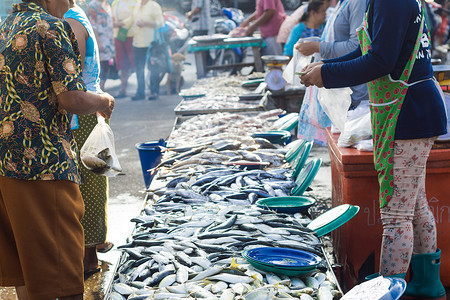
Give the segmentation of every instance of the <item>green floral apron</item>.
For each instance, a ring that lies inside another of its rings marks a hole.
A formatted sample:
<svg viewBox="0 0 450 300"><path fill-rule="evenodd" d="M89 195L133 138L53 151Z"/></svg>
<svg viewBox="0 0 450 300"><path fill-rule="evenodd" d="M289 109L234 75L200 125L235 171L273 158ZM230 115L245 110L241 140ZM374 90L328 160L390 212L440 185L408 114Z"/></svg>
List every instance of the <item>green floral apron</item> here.
<svg viewBox="0 0 450 300"><path fill-rule="evenodd" d="M403 84L408 82L418 51L420 46L424 23L424 15L422 10L421 23L413 52L399 80L394 82L389 75L384 76L367 83L370 102L371 118L374 148L374 160L375 168L378 173L378 179L380 187L379 195L380 197L380 207L384 207L390 200L392 196L394 184L393 163L393 158L395 131L398 117L409 86ZM363 26L358 30L358 38L363 56L366 55L371 48L371 41L367 29L369 7L365 17Z"/></svg>

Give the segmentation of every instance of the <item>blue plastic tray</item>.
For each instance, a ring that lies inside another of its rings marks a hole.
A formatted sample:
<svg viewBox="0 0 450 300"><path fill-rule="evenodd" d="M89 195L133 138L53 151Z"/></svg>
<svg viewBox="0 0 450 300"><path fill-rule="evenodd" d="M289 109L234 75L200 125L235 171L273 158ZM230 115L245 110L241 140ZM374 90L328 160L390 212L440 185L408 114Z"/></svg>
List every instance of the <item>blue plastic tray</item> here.
<svg viewBox="0 0 450 300"><path fill-rule="evenodd" d="M291 267L296 268L300 268L304 267L309 268L313 266L316 266L320 263L322 259L318 256L312 253L306 251L295 249L275 247L261 247L259 248L255 248L247 251L245 255L251 259L266 265L271 265L277 267L287 268Z"/></svg>

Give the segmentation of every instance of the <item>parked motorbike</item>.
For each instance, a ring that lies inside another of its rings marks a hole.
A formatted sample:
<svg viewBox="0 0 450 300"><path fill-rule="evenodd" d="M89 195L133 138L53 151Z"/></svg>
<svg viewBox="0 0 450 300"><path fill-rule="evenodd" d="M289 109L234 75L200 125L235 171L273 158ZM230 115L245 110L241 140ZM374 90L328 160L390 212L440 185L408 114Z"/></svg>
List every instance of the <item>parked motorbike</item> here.
<svg viewBox="0 0 450 300"><path fill-rule="evenodd" d="M180 53L184 54L187 47L187 44L192 36L192 31L186 24L181 21L181 19L173 15L164 14L165 22L169 26L169 30L166 34L166 42L167 40L172 53Z"/></svg>
<svg viewBox="0 0 450 300"><path fill-rule="evenodd" d="M230 34L234 29L238 27L240 23L244 20L244 13L240 9L234 8L222 8L222 14L227 18L220 18L215 20L214 25L214 30L216 34ZM229 49L220 49L216 50L214 59L212 64L221 66L228 65L232 65L243 61L244 55L244 49L238 48L233 48ZM237 73L239 69L234 67L229 68L220 70L223 71L228 72L232 75ZM216 73L219 71L213 71Z"/></svg>

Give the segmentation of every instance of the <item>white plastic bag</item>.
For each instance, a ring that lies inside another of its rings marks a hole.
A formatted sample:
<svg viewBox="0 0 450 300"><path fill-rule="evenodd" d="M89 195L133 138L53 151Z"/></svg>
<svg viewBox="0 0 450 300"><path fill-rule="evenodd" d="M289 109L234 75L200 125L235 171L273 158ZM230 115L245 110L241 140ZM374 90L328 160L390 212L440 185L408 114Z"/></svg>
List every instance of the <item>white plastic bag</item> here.
<svg viewBox="0 0 450 300"><path fill-rule="evenodd" d="M370 112L365 114L354 119L350 120L345 123L344 131L340 135L337 143L339 147L351 147L360 141L372 138L372 132L371 123Z"/></svg>
<svg viewBox="0 0 450 300"><path fill-rule="evenodd" d="M318 99L323 109L328 116L336 127L342 132L347 118L347 113L351 103L351 98L350 96L352 92L350 88L346 87L347 88L339 88L333 89L319 88Z"/></svg>
<svg viewBox="0 0 450 300"><path fill-rule="evenodd" d="M370 107L368 101L362 101L357 108L348 112L347 116L347 120L345 124L344 129L339 138L337 143L339 147L352 147L356 145L359 141L367 140L372 138L372 130L370 112Z"/></svg>
<svg viewBox="0 0 450 300"><path fill-rule="evenodd" d="M314 61L319 61L321 58L320 53L316 53L312 55L305 56L298 51L294 47L293 52L293 57L285 68L283 72L283 77L288 84L296 86L305 87L300 82L299 74L294 74L297 72L301 72L302 69ZM298 43L307 42L320 41L320 37L309 37L307 38L299 39Z"/></svg>
<svg viewBox="0 0 450 300"><path fill-rule="evenodd" d="M119 174L122 170L115 151L114 140L114 136L110 127L102 116L97 115L98 122L88 137L81 149L80 152L81 161L86 168L98 175L102 175L110 177L113 177Z"/></svg>
<svg viewBox="0 0 450 300"><path fill-rule="evenodd" d="M298 50L294 49L294 53L292 58L288 64L285 68L283 72L283 78L285 79L288 84L296 86L305 86L300 83L300 78L298 74L294 74L297 72L301 72L302 69L309 64L310 64L313 56L305 56L301 54Z"/></svg>

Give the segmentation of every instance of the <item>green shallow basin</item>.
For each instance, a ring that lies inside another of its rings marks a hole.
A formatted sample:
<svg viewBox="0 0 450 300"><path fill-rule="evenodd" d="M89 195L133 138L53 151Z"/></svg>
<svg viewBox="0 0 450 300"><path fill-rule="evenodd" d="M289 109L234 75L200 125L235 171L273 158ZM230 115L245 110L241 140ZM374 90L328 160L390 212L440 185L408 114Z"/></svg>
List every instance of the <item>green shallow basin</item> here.
<svg viewBox="0 0 450 300"><path fill-rule="evenodd" d="M300 196L288 196L284 197L273 197L261 199L255 202L258 207L266 209L274 210L281 213L290 213L307 212L308 208L315 204L316 200L310 197Z"/></svg>
<svg viewBox="0 0 450 300"><path fill-rule="evenodd" d="M255 138L263 138L268 140L273 144L279 144L283 143L288 140L291 136L291 133L287 131L283 130L272 130L270 131L260 132L252 134L251 136Z"/></svg>
<svg viewBox="0 0 450 300"><path fill-rule="evenodd" d="M288 151L285 156L286 161L290 163L295 160L295 159L302 148L306 143L307 142L301 139L297 139L289 144L290 148L291 147Z"/></svg>

